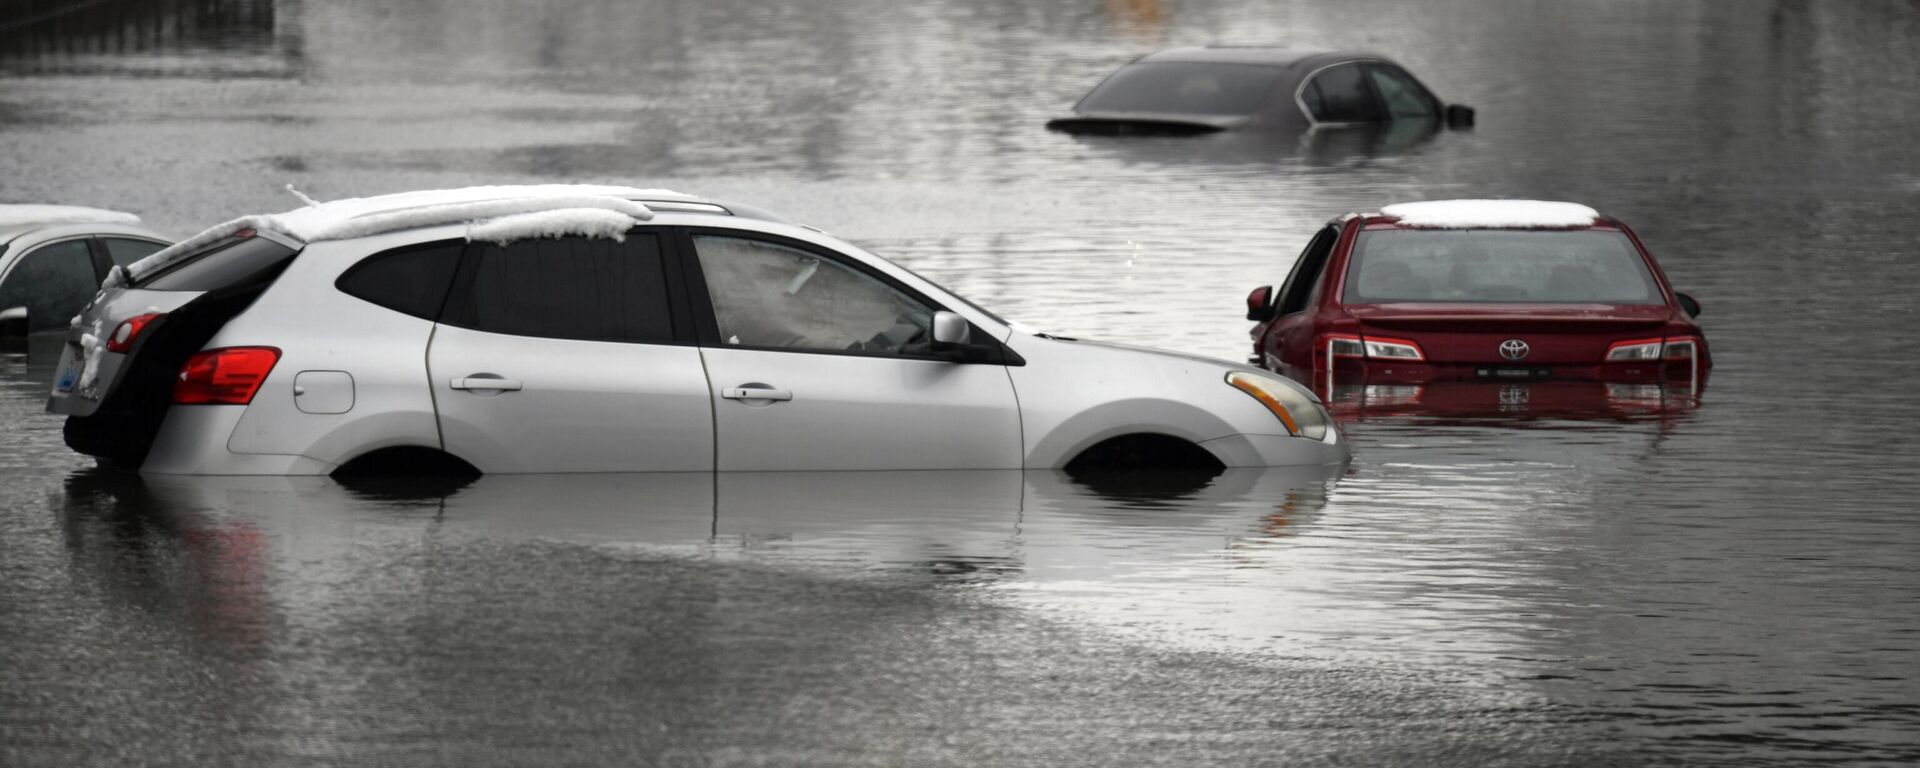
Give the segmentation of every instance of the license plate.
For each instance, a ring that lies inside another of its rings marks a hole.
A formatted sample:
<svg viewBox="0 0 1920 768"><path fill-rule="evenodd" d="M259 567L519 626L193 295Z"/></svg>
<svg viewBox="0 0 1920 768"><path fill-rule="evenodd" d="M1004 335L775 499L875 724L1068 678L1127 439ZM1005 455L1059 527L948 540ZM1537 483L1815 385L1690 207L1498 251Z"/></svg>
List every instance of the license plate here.
<svg viewBox="0 0 1920 768"><path fill-rule="evenodd" d="M1538 380L1548 378L1551 374L1551 368L1535 367L1523 367L1496 366L1492 367L1476 367L1476 375L1480 378L1503 380Z"/></svg>
<svg viewBox="0 0 1920 768"><path fill-rule="evenodd" d="M70 392L75 386L83 368L84 356L76 353L71 361L66 364L56 378L56 392L63 393Z"/></svg>

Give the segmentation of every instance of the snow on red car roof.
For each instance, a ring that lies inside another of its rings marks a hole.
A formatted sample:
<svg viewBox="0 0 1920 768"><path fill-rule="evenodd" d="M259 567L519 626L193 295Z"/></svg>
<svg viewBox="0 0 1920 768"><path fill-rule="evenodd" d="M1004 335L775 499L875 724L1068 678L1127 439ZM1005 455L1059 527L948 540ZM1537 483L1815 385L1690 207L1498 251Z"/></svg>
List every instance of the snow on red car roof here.
<svg viewBox="0 0 1920 768"><path fill-rule="evenodd" d="M1470 228L1560 228L1583 227L1594 224L1601 216L1597 211L1587 206L1573 203L1529 200L1443 200L1395 204L1383 207L1380 211L1382 215L1395 218L1402 227L1461 229Z"/></svg>

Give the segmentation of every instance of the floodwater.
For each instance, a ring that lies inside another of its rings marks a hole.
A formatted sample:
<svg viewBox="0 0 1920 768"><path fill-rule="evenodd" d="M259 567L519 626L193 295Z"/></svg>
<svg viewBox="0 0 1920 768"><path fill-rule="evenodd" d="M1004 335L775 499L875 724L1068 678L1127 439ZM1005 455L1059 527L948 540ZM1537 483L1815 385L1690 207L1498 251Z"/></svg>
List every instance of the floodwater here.
<svg viewBox="0 0 1920 768"><path fill-rule="evenodd" d="M1240 297L1278 279L1319 222L1339 213L1413 199L1488 196L1582 200L1633 224L1679 288L1700 297L1718 368L1701 392L1612 392L1575 409L1523 386L1456 413L1404 390L1350 393L1351 467L1087 485L1050 472L489 477L459 489L346 487L329 480L147 479L100 471L67 450L42 404L53 360L46 354L0 356L0 762L10 766L131 764L1188 765L1910 765L1920 761L1920 402L1920 258L1920 6L1912 2L1496 2L1042 0L798 2L113 0L81 4L13 2L0 9L0 200L121 207L178 236L241 213L295 207L284 183L322 199L473 182L602 181L665 187L763 205L870 247L1031 326L1239 359L1247 349ZM1445 98L1480 109L1473 131L1328 131L1303 137L1075 138L1040 129L1110 68L1155 48L1210 41L1371 48L1397 57Z"/></svg>

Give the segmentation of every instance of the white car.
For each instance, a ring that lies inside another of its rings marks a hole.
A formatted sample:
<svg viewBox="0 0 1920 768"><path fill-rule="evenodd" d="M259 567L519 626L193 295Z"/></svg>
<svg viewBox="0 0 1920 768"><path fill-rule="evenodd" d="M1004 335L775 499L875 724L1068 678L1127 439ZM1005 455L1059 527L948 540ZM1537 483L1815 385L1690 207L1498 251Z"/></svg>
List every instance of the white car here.
<svg viewBox="0 0 1920 768"><path fill-rule="evenodd" d="M548 185L431 191L319 203L282 214L236 218L115 273L71 329L48 409L67 416L66 441L78 451L161 474L296 474L446 468L489 473L675 471L1288 466L1342 463L1348 450L1313 393L1271 373L1212 359L1052 337L1007 322L895 264L818 231L757 210L664 191L618 187Z"/></svg>
<svg viewBox="0 0 1920 768"><path fill-rule="evenodd" d="M133 214L87 207L59 205L0 205L0 337L12 339L34 334L65 331L71 319L89 302L113 265L127 266L167 246L171 240L140 225L140 219Z"/></svg>

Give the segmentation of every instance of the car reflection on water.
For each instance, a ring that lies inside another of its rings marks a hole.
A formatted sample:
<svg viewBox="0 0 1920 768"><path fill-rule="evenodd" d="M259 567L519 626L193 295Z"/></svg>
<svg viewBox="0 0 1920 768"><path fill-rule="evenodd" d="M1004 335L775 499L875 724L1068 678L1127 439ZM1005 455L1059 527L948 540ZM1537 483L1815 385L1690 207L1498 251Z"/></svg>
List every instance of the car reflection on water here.
<svg viewBox="0 0 1920 768"><path fill-rule="evenodd" d="M1131 572L1157 561L1224 549L1234 541L1284 535L1311 517L1345 467L1338 466L1075 477L1051 471L962 471L490 475L450 485L418 480L347 484L322 477L165 477L99 470L79 471L67 479L64 528L74 563L135 603L179 607L184 621L219 615L256 633L262 611L303 600L294 583L340 579L342 569L377 566L367 555L389 556L456 540L543 542L585 546L618 556L786 563L851 575L1045 579Z"/></svg>

